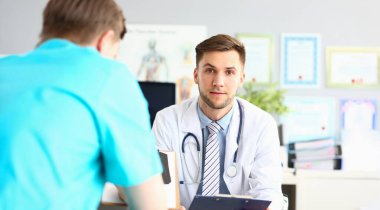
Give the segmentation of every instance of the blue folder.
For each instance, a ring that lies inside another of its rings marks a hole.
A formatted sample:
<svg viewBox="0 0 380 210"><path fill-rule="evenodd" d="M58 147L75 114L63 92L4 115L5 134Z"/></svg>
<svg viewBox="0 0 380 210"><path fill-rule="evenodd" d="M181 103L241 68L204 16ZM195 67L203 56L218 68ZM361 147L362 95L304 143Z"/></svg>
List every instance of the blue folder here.
<svg viewBox="0 0 380 210"><path fill-rule="evenodd" d="M254 199L244 198L217 196L206 196L196 195L193 201L190 206L189 210L266 210L271 202L272 201Z"/></svg>

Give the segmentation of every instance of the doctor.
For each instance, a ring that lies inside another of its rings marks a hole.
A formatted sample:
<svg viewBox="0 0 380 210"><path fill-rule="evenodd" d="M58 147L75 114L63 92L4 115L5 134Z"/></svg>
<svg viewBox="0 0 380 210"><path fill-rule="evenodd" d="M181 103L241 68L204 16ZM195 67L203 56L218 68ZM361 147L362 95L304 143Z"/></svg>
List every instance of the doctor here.
<svg viewBox="0 0 380 210"><path fill-rule="evenodd" d="M245 49L241 42L230 36L220 34L205 40L196 46L196 67L194 71L194 80L199 89L199 97L191 99L164 109L157 113L153 127L153 132L156 138L159 150L175 151L178 158L178 168L180 184L180 195L181 205L188 208L196 194L211 196L219 193L241 195L250 195L258 199L271 200L270 210L281 209L282 201L282 194L281 190L282 174L279 153L279 141L276 123L270 115L257 107L242 99L235 97L236 91L243 84L245 77L244 67L245 59Z"/></svg>

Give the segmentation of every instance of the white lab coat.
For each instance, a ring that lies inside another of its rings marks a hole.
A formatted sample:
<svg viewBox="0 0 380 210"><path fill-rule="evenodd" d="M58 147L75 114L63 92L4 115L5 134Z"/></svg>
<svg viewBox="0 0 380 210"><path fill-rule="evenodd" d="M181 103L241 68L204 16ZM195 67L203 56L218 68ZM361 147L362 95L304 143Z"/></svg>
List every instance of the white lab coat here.
<svg viewBox="0 0 380 210"><path fill-rule="evenodd" d="M251 195L255 198L260 199L271 200L270 210L281 210L283 200L281 191L282 173L279 149L279 142L277 128L277 124L270 115L257 107L244 100L239 98L243 109L243 124L241 138L238 151L237 160L237 167L238 171L236 177L230 178L224 173L223 178L231 194L240 195ZM158 150L175 151L178 159L178 170L179 180L186 183L179 186L181 205L188 209L197 191L201 175L201 166L202 158L198 159L201 154L197 152L194 139L190 137L186 140L185 149L185 154L182 153L181 149L184 136L188 133L192 133L197 137L202 149L202 134L200 122L197 112L198 97L188 100L178 105L174 105L164 109L157 113L153 127L153 132L157 141ZM239 121L239 108L236 100L234 100L233 113L228 132L226 136L226 146L224 166L225 170L232 164L235 152L238 146L236 141L238 133ZM190 183L196 180L197 178L197 183Z"/></svg>

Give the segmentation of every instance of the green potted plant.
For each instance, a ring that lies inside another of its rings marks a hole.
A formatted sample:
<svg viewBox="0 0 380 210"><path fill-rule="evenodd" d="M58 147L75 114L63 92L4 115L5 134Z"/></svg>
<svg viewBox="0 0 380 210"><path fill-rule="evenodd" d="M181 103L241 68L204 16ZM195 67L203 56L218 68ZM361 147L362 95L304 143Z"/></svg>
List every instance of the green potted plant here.
<svg viewBox="0 0 380 210"><path fill-rule="evenodd" d="M254 88L253 82L246 82L243 86L243 91L237 95L269 113L275 118L278 124L279 134L281 143L282 145L282 126L279 122L279 117L289 111L289 109L284 103L284 96L287 90L278 89L276 83L272 83L267 86L258 88Z"/></svg>
<svg viewBox="0 0 380 210"><path fill-rule="evenodd" d="M246 82L243 86L244 92L237 95L240 97L259 107L265 111L273 115L276 119L283 114L287 113L289 111L288 107L284 103L284 94L287 92L284 90L278 89L276 83L272 83L267 86L269 87L263 87L259 89L255 89L252 82Z"/></svg>

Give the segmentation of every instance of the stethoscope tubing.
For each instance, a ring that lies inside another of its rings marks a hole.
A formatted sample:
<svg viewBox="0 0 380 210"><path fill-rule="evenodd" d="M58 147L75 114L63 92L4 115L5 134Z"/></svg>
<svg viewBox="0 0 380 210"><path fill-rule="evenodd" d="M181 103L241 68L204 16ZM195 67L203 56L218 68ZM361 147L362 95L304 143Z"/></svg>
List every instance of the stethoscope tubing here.
<svg viewBox="0 0 380 210"><path fill-rule="evenodd" d="M197 150L199 153L200 151L200 145L199 141L196 136L192 133L187 133L183 139L182 144L182 148L181 146L182 152L183 153L185 153L185 145L184 143L189 136L193 137L196 142Z"/></svg>
<svg viewBox="0 0 380 210"><path fill-rule="evenodd" d="M236 170L236 163L238 150L240 141L243 124L243 109L239 101L237 100L238 105L239 109L239 115L240 113L239 120L239 125L237 139L236 139L238 147L237 148L234 154L233 165L234 166ZM181 149L183 154L185 154L185 143L188 138L189 137L193 137L194 141L195 140L197 148L197 151L199 154L200 150L200 144L198 138L192 133L187 133L183 139L182 142ZM203 135L203 130L202 133L202 138L204 138ZM185 159L184 161L186 161ZM204 154L204 151L203 152Z"/></svg>

